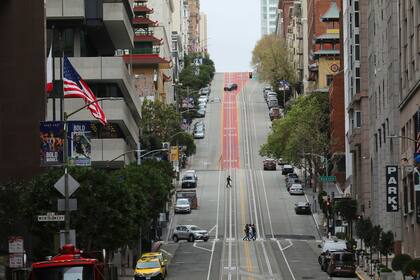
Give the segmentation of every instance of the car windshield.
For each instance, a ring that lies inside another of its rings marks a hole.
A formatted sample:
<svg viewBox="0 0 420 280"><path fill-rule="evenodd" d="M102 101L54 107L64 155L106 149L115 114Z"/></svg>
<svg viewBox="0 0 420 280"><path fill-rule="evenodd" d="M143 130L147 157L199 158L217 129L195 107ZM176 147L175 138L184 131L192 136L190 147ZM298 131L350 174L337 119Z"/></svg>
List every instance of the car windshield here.
<svg viewBox="0 0 420 280"><path fill-rule="evenodd" d="M33 270L33 275L35 280L93 280L93 267L89 266L72 266L70 267L58 267L38 268Z"/></svg>
<svg viewBox="0 0 420 280"><path fill-rule="evenodd" d="M287 177L292 178L298 178L297 174L293 173L287 175L289 176Z"/></svg>
<svg viewBox="0 0 420 280"><path fill-rule="evenodd" d="M160 268L160 265L158 261L149 261L147 262L138 262L136 266L137 269L143 269L156 268Z"/></svg>
<svg viewBox="0 0 420 280"><path fill-rule="evenodd" d="M190 226L190 230L195 231L201 230L202 229L196 226L192 226L191 228Z"/></svg>
<svg viewBox="0 0 420 280"><path fill-rule="evenodd" d="M179 199L177 202L178 205L188 205L189 203L188 199Z"/></svg>

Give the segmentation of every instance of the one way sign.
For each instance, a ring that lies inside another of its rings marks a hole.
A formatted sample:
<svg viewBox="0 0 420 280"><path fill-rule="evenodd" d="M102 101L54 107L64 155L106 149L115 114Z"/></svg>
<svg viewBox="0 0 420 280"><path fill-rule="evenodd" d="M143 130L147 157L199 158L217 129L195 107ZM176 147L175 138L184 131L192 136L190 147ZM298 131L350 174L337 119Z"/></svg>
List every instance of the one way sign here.
<svg viewBox="0 0 420 280"><path fill-rule="evenodd" d="M387 212L398 212L399 210L398 187L398 166L394 165L389 165L387 166L386 167L386 194Z"/></svg>

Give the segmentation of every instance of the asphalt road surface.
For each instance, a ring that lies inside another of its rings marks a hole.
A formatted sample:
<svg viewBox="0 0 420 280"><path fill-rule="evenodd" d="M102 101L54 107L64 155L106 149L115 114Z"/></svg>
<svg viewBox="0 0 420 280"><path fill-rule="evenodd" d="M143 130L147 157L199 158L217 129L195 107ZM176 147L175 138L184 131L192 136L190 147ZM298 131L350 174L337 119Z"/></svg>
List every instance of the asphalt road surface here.
<svg viewBox="0 0 420 280"><path fill-rule="evenodd" d="M284 177L280 171L263 171L262 164L263 158L259 156L259 148L265 141L271 126L267 107L262 94L263 85L248 78L248 73L217 73L214 80L205 118L206 134L204 139L196 140L197 154L192 158L191 169L197 170L199 178L197 192L199 199L199 209L193 210L191 214L177 214L173 218L162 249L169 255L168 280L189 279L193 280L252 279L306 280L313 279L330 279L326 273L321 271L318 261L320 236L312 215L295 215L294 204L299 201L305 201L305 196L290 196L286 190ZM208 242L198 241L191 243L183 240L178 243L171 241L171 234L174 227L180 224L192 224L208 230L211 237ZM257 237L255 241L243 240L246 223L256 224ZM223 87L226 82L234 82L238 84L238 91L224 92ZM226 188L226 178L229 174L232 178L232 188Z"/></svg>

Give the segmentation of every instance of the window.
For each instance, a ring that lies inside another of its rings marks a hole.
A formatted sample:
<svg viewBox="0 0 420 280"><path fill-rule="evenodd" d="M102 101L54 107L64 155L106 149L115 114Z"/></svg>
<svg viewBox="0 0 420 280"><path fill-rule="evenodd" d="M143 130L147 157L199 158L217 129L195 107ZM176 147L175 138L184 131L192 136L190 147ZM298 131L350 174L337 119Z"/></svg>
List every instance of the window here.
<svg viewBox="0 0 420 280"><path fill-rule="evenodd" d="M374 135L375 141L375 152L378 152L378 139L376 138L378 138L377 134Z"/></svg>
<svg viewBox="0 0 420 280"><path fill-rule="evenodd" d="M386 143L386 133L385 124L382 124L383 136L383 142Z"/></svg>
<svg viewBox="0 0 420 280"><path fill-rule="evenodd" d="M362 125L362 116L360 111L356 111L355 114L356 112L356 120L355 125L356 123L356 128L360 128Z"/></svg>
<svg viewBox="0 0 420 280"><path fill-rule="evenodd" d="M378 129L378 132L379 144L380 149L382 146L382 140L381 133L381 129Z"/></svg>
<svg viewBox="0 0 420 280"><path fill-rule="evenodd" d="M332 75L326 75L326 80L327 86L330 86L332 84L334 76Z"/></svg>
<svg viewBox="0 0 420 280"><path fill-rule="evenodd" d="M361 46L357 45L355 47L355 58L356 60L360 60L360 47Z"/></svg>

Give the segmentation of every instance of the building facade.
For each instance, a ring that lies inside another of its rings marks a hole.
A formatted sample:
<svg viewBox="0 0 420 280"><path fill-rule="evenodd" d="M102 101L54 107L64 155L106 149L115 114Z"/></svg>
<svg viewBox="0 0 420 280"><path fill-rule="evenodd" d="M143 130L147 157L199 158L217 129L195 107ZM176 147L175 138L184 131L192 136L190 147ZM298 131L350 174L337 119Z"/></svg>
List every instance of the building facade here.
<svg viewBox="0 0 420 280"><path fill-rule="evenodd" d="M188 53L192 52L193 53L198 52L200 49L200 27L199 29L200 21L200 1L198 0L188 0L189 17L188 36Z"/></svg>
<svg viewBox="0 0 420 280"><path fill-rule="evenodd" d="M153 2L162 10L154 17L155 9L149 6L148 0L135 0L133 10L134 14L131 20L134 31L134 46L130 49L117 50L117 55L122 55L124 60L127 65L134 83L134 87L137 95L141 98L150 98L166 102L172 97L165 86L165 83L172 79L169 70L171 67L171 58L172 54L168 43L172 41L171 34L168 28L168 19L165 20L165 25L160 26L158 21L170 13L163 11L161 5L165 4L158 1Z"/></svg>
<svg viewBox="0 0 420 280"><path fill-rule="evenodd" d="M420 176L419 172L420 168L418 156L420 152L420 114L419 110L420 102L420 5L419 1L399 1L400 49L401 69L400 67L401 79L401 90L398 98L399 102L399 111L400 115L399 124L399 131L394 131L395 135L400 139L391 139L400 143L400 153L398 158L400 161L402 171L400 183L400 205L402 213L402 251L414 257L420 257Z"/></svg>
<svg viewBox="0 0 420 280"><path fill-rule="evenodd" d="M276 31L277 23L278 9L279 1L277 0L261 0L261 36L267 35L270 34L274 34Z"/></svg>
<svg viewBox="0 0 420 280"><path fill-rule="evenodd" d="M45 46L44 1L10 1L2 2L0 10L0 33L3 38L8 38L7 44L1 44L0 60L2 67L0 67L2 88L0 107L0 184L10 181L30 179L40 172L39 140L39 122L45 119L45 63L46 51ZM21 21L22 17L26 20Z"/></svg>
<svg viewBox="0 0 420 280"><path fill-rule="evenodd" d="M84 105L84 101L80 99L64 99L62 107L60 102L61 88L61 55L67 56L78 73L87 82L97 98L113 96L114 100L99 101L109 122L106 126L100 125L92 116L88 110L83 110L74 115L70 120L75 121L89 121L92 128L91 151L91 161L92 165L100 166L123 165L135 160L135 154L129 151L137 149L139 141L139 127L141 119L140 108L140 99L134 88L134 84L123 57L115 54L118 49L132 49L135 36L130 20L133 16L133 7L126 1L103 2L99 1L77 1L65 2L57 0L47 0L46 6L48 46L52 45L54 60L54 69L55 91L48 96L47 105L47 121L62 120L63 112L71 113ZM108 162L119 156L112 164Z"/></svg>
<svg viewBox="0 0 420 280"><path fill-rule="evenodd" d="M396 242L396 253L400 252L401 228L401 216L399 211L393 212L387 212L387 204L386 173L386 165L399 165L399 140L389 139L389 135L398 134L399 126L399 99L400 81L399 35L398 12L398 0L390 0L388 1L369 1L368 16L368 62L369 68L368 75L369 83L368 87L369 97L369 130L371 182L371 219L374 225L380 225L385 231L391 230L395 234L394 238Z"/></svg>
<svg viewBox="0 0 420 280"><path fill-rule="evenodd" d="M359 206L358 213L366 217L371 217L372 209L371 190L371 168L369 146L370 128L369 121L369 103L368 96L369 84L368 43L368 0L351 1L344 0L343 19L344 57L344 70L345 98L346 114L345 118L346 148L346 186L351 188L352 196L359 201Z"/></svg>
<svg viewBox="0 0 420 280"><path fill-rule="evenodd" d="M207 53L208 46L209 42L208 44L207 24L207 16L205 13L201 12L200 15L199 29L200 37L200 52L205 53Z"/></svg>

